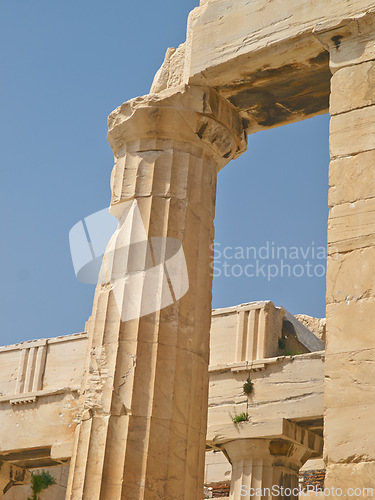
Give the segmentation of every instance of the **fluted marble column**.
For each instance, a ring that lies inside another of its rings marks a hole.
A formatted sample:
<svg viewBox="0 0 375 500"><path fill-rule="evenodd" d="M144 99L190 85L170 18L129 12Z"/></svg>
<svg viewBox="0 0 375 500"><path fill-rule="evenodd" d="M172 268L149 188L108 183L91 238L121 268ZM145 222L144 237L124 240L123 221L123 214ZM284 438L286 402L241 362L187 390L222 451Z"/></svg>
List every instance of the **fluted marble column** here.
<svg viewBox="0 0 375 500"><path fill-rule="evenodd" d="M231 500L248 500L297 499L299 486L298 477L299 470L312 454L311 450L304 445L283 439L240 439L224 444L222 448L232 464L232 472L230 496Z"/></svg>
<svg viewBox="0 0 375 500"><path fill-rule="evenodd" d="M375 339L374 331L375 317L375 80L375 10L329 25L322 24L316 28L317 37L329 52L332 75L330 107L331 120L330 135L330 151L331 155L330 172L327 278L327 336L325 370L325 459L327 470L325 485L327 489L333 491L332 498L362 498L373 497L368 488L375 489Z"/></svg>
<svg viewBox="0 0 375 500"><path fill-rule="evenodd" d="M212 89L201 87L184 87L134 99L117 108L109 117L109 141L116 157L111 180L112 197L111 211L119 220L119 226L106 251L89 324L90 342L86 375L83 385L83 414L76 433L67 497L74 500L202 499L208 390L209 335L211 315L211 282L210 263L214 229L216 174L225 164L246 150L246 138L236 109ZM182 244L172 271L163 262L172 256L162 239ZM186 270L188 278L188 288L183 276ZM156 275L146 273L156 268ZM139 286L133 287L138 278Z"/></svg>

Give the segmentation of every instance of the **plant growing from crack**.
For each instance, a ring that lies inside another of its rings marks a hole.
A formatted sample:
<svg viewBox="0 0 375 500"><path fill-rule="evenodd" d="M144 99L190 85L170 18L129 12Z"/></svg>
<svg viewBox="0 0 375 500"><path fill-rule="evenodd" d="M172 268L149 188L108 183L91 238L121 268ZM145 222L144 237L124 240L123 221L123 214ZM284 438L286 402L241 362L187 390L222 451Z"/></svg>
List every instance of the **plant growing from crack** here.
<svg viewBox="0 0 375 500"><path fill-rule="evenodd" d="M28 497L28 500L40 500L39 493L46 489L50 486L56 483L55 478L49 473L44 470L41 472L32 473L31 478L31 488L33 492L32 497Z"/></svg>
<svg viewBox="0 0 375 500"><path fill-rule="evenodd" d="M254 384L249 377L243 385L243 391L246 395L250 395L253 393L254 389Z"/></svg>
<svg viewBox="0 0 375 500"><path fill-rule="evenodd" d="M241 422L245 422L249 421L249 416L248 412L243 412L239 414L238 414L235 412L233 416L230 412L230 416L232 420L232 422L236 424Z"/></svg>

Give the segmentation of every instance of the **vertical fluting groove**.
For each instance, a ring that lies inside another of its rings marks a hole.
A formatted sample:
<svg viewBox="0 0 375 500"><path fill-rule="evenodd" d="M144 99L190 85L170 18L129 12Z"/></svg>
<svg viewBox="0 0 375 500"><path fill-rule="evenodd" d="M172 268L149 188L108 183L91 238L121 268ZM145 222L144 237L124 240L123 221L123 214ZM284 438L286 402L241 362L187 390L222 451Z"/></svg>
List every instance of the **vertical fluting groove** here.
<svg viewBox="0 0 375 500"><path fill-rule="evenodd" d="M199 410L202 405L207 403L202 401L203 392L208 382L208 373L204 369L199 371L201 377L193 377L192 391L190 398L192 402L188 433L188 458L186 462L185 489L185 498L189 498L189 493L193 499L198 493L198 477L194 477L193 470L192 470L196 463L200 463L202 451L199 444L201 439L200 433L206 422L201 422L201 414ZM209 344L209 329L206 333L201 331L198 325L202 326L201 308L210 307L210 303L206 304L202 300L207 291L205 280L212 278L206 276L199 272L199 266L209 269L209 262L205 262L209 256L209 248L213 240L212 227L206 228L204 222L204 194L201 189L201 202L199 205L199 216L200 218L198 243L196 257L196 275L195 279L196 289L196 295L194 316L194 329L195 337L205 335L204 343L201 347L204 363L204 357L208 356ZM213 165L206 165L206 169L200 168L200 172L203 177L209 177L199 184L202 186L212 184L212 173ZM192 456L190 463L189 456L193 451L198 453L198 456ZM200 415L200 422L194 422L194 416ZM201 368L202 364L199 356L197 360ZM199 346L199 337L196 342ZM200 294L204 295L201 300ZM217 186L213 186L214 191Z"/></svg>
<svg viewBox="0 0 375 500"><path fill-rule="evenodd" d="M84 489L87 478L88 451L90 444L90 440L92 419L90 419L80 423L79 427L79 431L76 456L74 460L75 472L71 487L71 493L68 489L68 494L70 493L71 497L77 499L83 499Z"/></svg>
<svg viewBox="0 0 375 500"><path fill-rule="evenodd" d="M95 463L95 469L91 471L90 476L86 474L86 482L83 500L98 500L100 497L100 490L97 486L96 480L102 479L105 454L107 435L106 429L108 428L108 416L102 416L102 417L91 418L91 423L90 430L91 438L89 442L89 446L87 452L87 465L90 461L91 466Z"/></svg>
<svg viewBox="0 0 375 500"><path fill-rule="evenodd" d="M266 331L266 317L265 308L261 308L259 311L258 329L258 333L257 338L258 336L257 353L257 358L255 359L262 359L265 357L265 353Z"/></svg>
<svg viewBox="0 0 375 500"><path fill-rule="evenodd" d="M235 361L238 362L243 361L243 349L245 330L245 316L244 311L240 311L237 315L237 319L236 342L236 356Z"/></svg>
<svg viewBox="0 0 375 500"><path fill-rule="evenodd" d="M37 347L31 347L29 350L29 354L27 364L25 382L25 391L23 392L30 392L32 391L34 375L35 373L36 353Z"/></svg>
<svg viewBox="0 0 375 500"><path fill-rule="evenodd" d="M24 392L25 382L25 378L27 366L28 357L29 353L29 349L24 348L20 350L20 357L18 369L16 388L16 394L18 394Z"/></svg>
<svg viewBox="0 0 375 500"><path fill-rule="evenodd" d="M248 311L247 324L247 339L246 360L251 361L254 359L254 344L255 340L254 338L256 335L255 329L256 327L256 310L252 309Z"/></svg>
<svg viewBox="0 0 375 500"><path fill-rule="evenodd" d="M45 367L46 351L46 346L42 345L37 347L36 361L34 378L33 381L32 391L38 391L42 389L42 380Z"/></svg>
<svg viewBox="0 0 375 500"><path fill-rule="evenodd" d="M200 111L208 95L199 88L182 92L165 99L143 98L130 107L126 104L114 113L124 113L118 120L110 118L109 139L115 155L115 165L111 179L112 198L111 211L119 220L119 227L112 238L103 261L102 274L95 296L93 314L88 324L90 331L90 358L83 386L84 411L76 442L70 500L195 500L202 495L208 390L209 331L211 316L211 291L212 277L209 272L214 230L213 224L216 189L216 173L227 161L229 148L232 158L243 145L243 131L233 107L212 90L210 115L206 115ZM182 299L173 287L177 282L167 276L165 262L167 243L162 238L175 238L183 247L189 279L189 289ZM202 119L209 124L204 139L196 134L195 128ZM164 289L172 303L166 307L159 291ZM136 315L126 318L127 305ZM144 239L148 243L135 249L133 242L141 243ZM132 278L138 284L135 289L127 285ZM154 273L150 282L146 275L149 267ZM125 224L127 233L120 235ZM162 241L160 248L153 239ZM214 117L215 112L220 116L220 121Z"/></svg>

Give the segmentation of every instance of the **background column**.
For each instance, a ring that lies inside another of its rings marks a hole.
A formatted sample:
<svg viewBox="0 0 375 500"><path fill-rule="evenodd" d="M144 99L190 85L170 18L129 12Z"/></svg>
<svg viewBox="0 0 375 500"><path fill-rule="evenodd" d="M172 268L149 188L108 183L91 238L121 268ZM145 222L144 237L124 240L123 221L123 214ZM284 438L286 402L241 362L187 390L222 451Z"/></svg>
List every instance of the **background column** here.
<svg viewBox="0 0 375 500"><path fill-rule="evenodd" d="M313 453L309 448L301 444L282 439L241 439L229 442L222 446L232 465L232 472L230 496L231 500L245 500L297 499L299 487L298 474L299 470Z"/></svg>

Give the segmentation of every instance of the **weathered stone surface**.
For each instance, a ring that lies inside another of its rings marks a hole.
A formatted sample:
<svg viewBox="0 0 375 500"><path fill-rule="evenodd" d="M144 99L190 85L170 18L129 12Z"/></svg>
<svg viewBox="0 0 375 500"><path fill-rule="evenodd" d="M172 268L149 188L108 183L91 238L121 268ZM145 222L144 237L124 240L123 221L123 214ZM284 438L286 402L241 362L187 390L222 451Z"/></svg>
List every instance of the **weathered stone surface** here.
<svg viewBox="0 0 375 500"><path fill-rule="evenodd" d="M348 156L375 149L375 135L373 132L373 125L375 118L375 106L371 106L359 109L333 116L331 120L330 133L330 144L331 160L343 156Z"/></svg>
<svg viewBox="0 0 375 500"><path fill-rule="evenodd" d="M25 469L18 467L13 464L8 463L0 461L0 498L7 498L6 493L10 491L15 489L17 485L29 484L31 475L29 471Z"/></svg>
<svg viewBox="0 0 375 500"><path fill-rule="evenodd" d="M214 450L206 452L205 469L205 484L216 483L222 481L226 481L230 480L231 476L231 466L229 462L223 453L219 450Z"/></svg>
<svg viewBox="0 0 375 500"><path fill-rule="evenodd" d="M321 340L325 343L326 333L326 318L316 318L303 314L298 314L294 316Z"/></svg>
<svg viewBox="0 0 375 500"><path fill-rule="evenodd" d="M298 471L315 450L307 441L293 441L283 436L273 439L239 439L225 443L222 447L232 464L232 472L230 498L234 500L241 498L250 499L263 496L256 492L257 488L263 491L268 488L270 492L268 498L278 498L278 495L273 493L272 488L276 486L293 489L289 498L298 499ZM313 438L309 443L315 442L314 436L308 436Z"/></svg>
<svg viewBox="0 0 375 500"><path fill-rule="evenodd" d="M349 302L368 298L375 297L375 284L374 280L375 270L375 248L371 247L367 248L357 249L347 253L342 254L336 253L328 257L327 266L330 278L327 282L327 304L342 302Z"/></svg>
<svg viewBox="0 0 375 500"><path fill-rule="evenodd" d="M324 357L321 352L292 357L268 359L264 360L264 371L251 371L251 365L241 368L235 365L210 373L209 406L207 442L213 444L240 436L245 437L255 437L277 432L274 428L282 418L295 419L307 419L312 420L320 418L323 414L323 397ZM231 415L249 412L250 423L237 426L232 423ZM254 384L254 391L249 398L243 393L243 384L249 376Z"/></svg>
<svg viewBox="0 0 375 500"><path fill-rule="evenodd" d="M374 331L375 309L374 287L372 281L375 263L373 249L375 245L375 208L373 187L375 138L373 125L375 116L373 75L375 50L375 39L373 27L375 12L368 12L353 20L345 20L335 24L328 21L325 28L317 27L315 32L330 54L330 65L334 75L332 79L330 152L331 152L330 195L329 203L331 207L328 228L329 256L327 266L327 337L325 377L325 460L327 466L325 488L342 488L341 498L368 498L367 494L362 492L354 496L346 491L349 487L365 486L369 482L366 478L367 461L374 459L374 407L371 396L373 392L375 339ZM332 498L339 496L332 493Z"/></svg>
<svg viewBox="0 0 375 500"><path fill-rule="evenodd" d="M0 457L22 467L33 467L51 465L70 459L73 437L76 424L75 419L78 413L78 392L82 379L87 341L86 333L28 342L0 348L0 426L2 430L0 449Z"/></svg>
<svg viewBox="0 0 375 500"><path fill-rule="evenodd" d="M214 310L212 316L210 362L210 366L262 359L280 354L277 339L281 338L283 319L285 312L284 308L276 308L272 302L256 302L233 307Z"/></svg>
<svg viewBox="0 0 375 500"><path fill-rule="evenodd" d="M217 171L246 148L246 136L236 109L211 88L184 87L134 99L117 108L110 116L108 138L115 155L115 165L111 180L112 197L110 210L119 220L119 227L107 248L101 273L104 279L98 283L89 328L90 339L86 365L88 369L82 386L83 400L83 416L77 430L71 465L67 496L70 500L86 497L91 500L113 498L166 499L199 498L203 493L204 460L208 391L209 336L211 316L211 277L210 269ZM143 226L144 240L174 238L182 244L189 281L189 287L166 307L162 307L159 291L168 290L168 283L164 286L164 273L160 272L151 284L141 281L136 292L129 289L128 270L142 276L147 256L132 241L139 242L139 226ZM125 210L130 199L137 209L129 212L129 231L123 231ZM140 314L128 318L123 316L131 302ZM152 301L159 300L148 314L141 314L148 299ZM124 239L129 242L124 260ZM147 293L151 285L156 291L152 294ZM116 292L120 297L120 303L116 303Z"/></svg>
<svg viewBox="0 0 375 500"><path fill-rule="evenodd" d="M327 463L363 462L375 460L375 438L373 434L370 430L374 427L375 421L375 404L371 404L369 400L368 393L366 401L360 401L360 406L330 407L326 408L326 414L325 433L326 437L325 456ZM363 435L366 428L368 432L365 440ZM354 393L353 402L356 399ZM355 392L348 389L350 393ZM370 386L370 394L372 389Z"/></svg>
<svg viewBox="0 0 375 500"><path fill-rule="evenodd" d="M367 7L362 9L357 15L351 16L340 16L336 19L327 17L325 21L315 26L314 33L321 42L330 53L330 68L333 73L342 68L352 66L375 59L375 42L373 34L373 28L375 16L374 5L370 3ZM358 2L353 2L356 6L361 4ZM342 4L340 4L340 10L344 14L343 9L341 10Z"/></svg>
<svg viewBox="0 0 375 500"><path fill-rule="evenodd" d="M362 463L349 463L331 464L327 471L326 476L325 487L327 490L334 488L334 493L324 497L330 500L339 497L343 499L360 500L371 498L373 498L375 491L374 479L375 475L375 462L364 462ZM337 487L341 489L341 495L336 492Z"/></svg>
<svg viewBox="0 0 375 500"><path fill-rule="evenodd" d="M356 109L366 107L375 104L375 65L373 60L369 62L358 64L341 69L334 74L331 80L330 116Z"/></svg>
<svg viewBox="0 0 375 500"><path fill-rule="evenodd" d="M330 354L337 352L348 352L375 347L375 334L373 326L375 321L375 298L369 298L356 301L352 301L328 304L327 309L327 338L326 351ZM363 377L367 379L366 373L363 373Z"/></svg>
<svg viewBox="0 0 375 500"><path fill-rule="evenodd" d="M375 246L375 198L365 200L360 200L356 202L343 204L332 207L330 211L328 223L328 238L329 254L336 252L346 252L361 248Z"/></svg>
<svg viewBox="0 0 375 500"><path fill-rule="evenodd" d="M329 174L329 182L330 186L329 193L329 206L332 207L339 204L355 202L359 200L363 200L375 197L375 150L373 150L352 156L335 159L330 163Z"/></svg>
<svg viewBox="0 0 375 500"><path fill-rule="evenodd" d="M270 47L277 43L282 51L295 38L310 35L313 41L312 30L317 24L326 22L344 19L356 14L360 14L373 7L373 3L369 1L358 0L354 2L342 4L333 3L327 4L319 0L313 3L305 1L301 2L292 1L285 5L276 6L272 3L265 3L259 0L250 3L245 0L240 0L235 3L230 3L225 0L211 0L203 5L200 9L199 16L193 30L192 60L190 74L194 75L213 67L236 59L240 55L258 51L266 47ZM273 46L275 57L281 55Z"/></svg>
<svg viewBox="0 0 375 500"><path fill-rule="evenodd" d="M65 500L66 489L69 470L69 466L60 466L55 467L47 467L40 470L36 469L32 472L41 472L43 469L54 477L56 484L52 485L42 492L41 497L44 500ZM3 496L3 500L23 500L32 496L32 491L30 486L14 486Z"/></svg>
<svg viewBox="0 0 375 500"><path fill-rule="evenodd" d="M373 383L375 376L375 348L363 348L362 350L346 352L338 352L326 355L325 369L326 381L324 399L326 409L337 408L342 409L347 406L355 408L365 407L375 404L373 396L375 393ZM348 442L348 434L342 433L342 440ZM332 427L335 427L335 420L332 419ZM345 346L345 340L342 345Z"/></svg>

